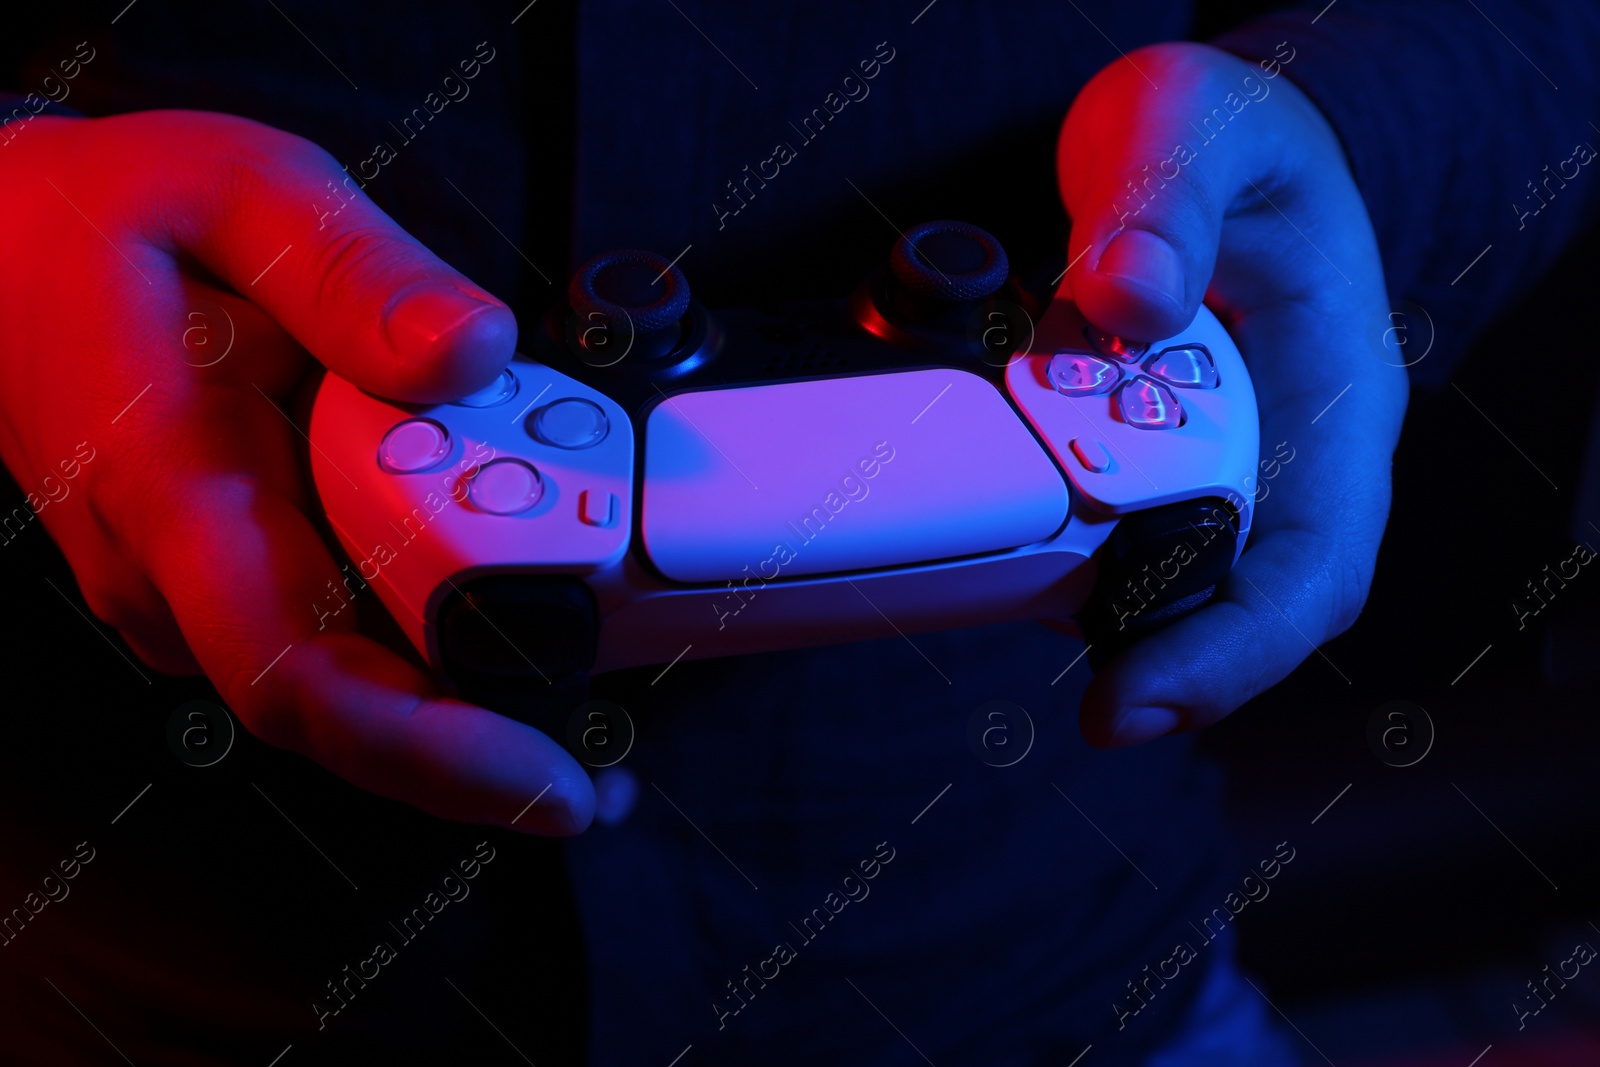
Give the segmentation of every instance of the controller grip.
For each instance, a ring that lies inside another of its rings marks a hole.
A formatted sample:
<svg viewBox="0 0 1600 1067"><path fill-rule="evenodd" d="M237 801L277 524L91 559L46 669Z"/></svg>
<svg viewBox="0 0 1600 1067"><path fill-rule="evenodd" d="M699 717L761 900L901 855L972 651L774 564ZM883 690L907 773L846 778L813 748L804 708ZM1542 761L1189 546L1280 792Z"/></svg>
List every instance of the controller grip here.
<svg viewBox="0 0 1600 1067"><path fill-rule="evenodd" d="M1238 541L1238 513L1222 498L1207 498L1149 509L1120 520L1101 552L1097 581L1093 593L1076 618L1089 646L1089 663L1095 671L1136 640L1198 610L1209 601L1234 564Z"/></svg>
<svg viewBox="0 0 1600 1067"><path fill-rule="evenodd" d="M589 676L595 660L599 620L593 594L580 579L561 576L499 575L463 583L442 603L438 615L439 647L444 670L455 683L461 698L532 726L569 749L567 724L589 700Z"/></svg>

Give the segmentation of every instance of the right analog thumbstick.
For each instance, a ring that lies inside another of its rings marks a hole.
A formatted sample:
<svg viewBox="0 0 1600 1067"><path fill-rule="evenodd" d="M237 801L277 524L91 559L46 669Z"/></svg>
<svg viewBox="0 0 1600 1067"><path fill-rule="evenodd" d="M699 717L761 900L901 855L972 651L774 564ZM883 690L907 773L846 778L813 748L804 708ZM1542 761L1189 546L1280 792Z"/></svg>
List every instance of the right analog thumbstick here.
<svg viewBox="0 0 1600 1067"><path fill-rule="evenodd" d="M922 223L907 231L895 245L890 258L890 266L895 282L901 290L924 300L961 303L984 299L1001 288L1010 276L1006 253L996 238L977 226L957 221L943 220Z"/></svg>

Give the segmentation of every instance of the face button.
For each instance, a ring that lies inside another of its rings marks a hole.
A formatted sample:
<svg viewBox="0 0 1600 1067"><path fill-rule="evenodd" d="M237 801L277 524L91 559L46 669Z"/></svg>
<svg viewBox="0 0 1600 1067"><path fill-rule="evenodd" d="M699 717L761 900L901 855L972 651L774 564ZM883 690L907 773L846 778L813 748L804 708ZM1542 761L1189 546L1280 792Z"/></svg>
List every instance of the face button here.
<svg viewBox="0 0 1600 1067"><path fill-rule="evenodd" d="M1068 350L1057 351L1051 359L1047 372L1048 381L1058 392L1070 397L1098 395L1110 392L1121 376L1121 371L1114 363L1088 352Z"/></svg>
<svg viewBox="0 0 1600 1067"><path fill-rule="evenodd" d="M406 474L426 471L440 463L450 452L450 440L448 432L441 424L429 419L410 419L398 423L387 432L379 446L378 457L381 468L392 473Z"/></svg>
<svg viewBox="0 0 1600 1067"><path fill-rule="evenodd" d="M544 443L560 448L572 450L589 448L601 442L609 432L609 424L603 409L589 400L578 398L563 398L546 405L533 415L530 423L533 436Z"/></svg>
<svg viewBox="0 0 1600 1067"><path fill-rule="evenodd" d="M521 459L501 458L484 465L472 480L469 492L472 503L481 510L497 515L510 515L522 512L538 503L543 493L543 485L541 477L535 468Z"/></svg>
<svg viewBox="0 0 1600 1067"><path fill-rule="evenodd" d="M1084 333L1091 346L1099 353L1125 363L1137 362L1148 350L1148 344L1127 340L1097 329L1092 326L1085 326Z"/></svg>
<svg viewBox="0 0 1600 1067"><path fill-rule="evenodd" d="M1180 388L1203 389L1215 389L1218 385L1219 379L1214 360L1204 345L1190 344L1165 349L1145 362L1144 369L1166 383Z"/></svg>
<svg viewBox="0 0 1600 1067"><path fill-rule="evenodd" d="M579 494L579 517L584 524L601 528L608 528L616 524L619 510L618 500L615 494L604 490L586 489Z"/></svg>
<svg viewBox="0 0 1600 1067"><path fill-rule="evenodd" d="M1117 402L1124 422L1133 427L1150 430L1176 428L1182 424L1183 413L1177 398L1167 386L1151 378L1141 375L1128 380L1117 392Z"/></svg>
<svg viewBox="0 0 1600 1067"><path fill-rule="evenodd" d="M1072 440L1069 447L1075 458L1091 473L1105 473L1111 465L1110 455L1103 444L1096 439L1079 437Z"/></svg>
<svg viewBox="0 0 1600 1067"><path fill-rule="evenodd" d="M496 380L483 389L458 399L454 403L460 406L475 408L484 408L496 406L510 400L517 393L517 378L508 370L502 370Z"/></svg>

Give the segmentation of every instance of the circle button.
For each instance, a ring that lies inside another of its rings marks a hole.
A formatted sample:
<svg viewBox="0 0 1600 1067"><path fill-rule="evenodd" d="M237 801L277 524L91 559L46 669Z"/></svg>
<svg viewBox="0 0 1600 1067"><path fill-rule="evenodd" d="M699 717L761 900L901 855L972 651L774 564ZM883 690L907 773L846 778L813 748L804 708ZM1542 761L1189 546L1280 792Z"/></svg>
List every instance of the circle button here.
<svg viewBox="0 0 1600 1067"><path fill-rule="evenodd" d="M378 451L380 466L389 472L405 474L422 472L434 467L446 457L450 449L449 432L440 424L430 419L407 419L395 425L385 434Z"/></svg>
<svg viewBox="0 0 1600 1067"><path fill-rule="evenodd" d="M1144 365L1146 370L1168 384L1179 388L1216 389L1220 381L1214 359L1204 345L1188 344L1168 348L1147 360Z"/></svg>
<svg viewBox="0 0 1600 1067"><path fill-rule="evenodd" d="M527 510L539 502L543 494L543 480L536 469L521 459L501 458L484 465L472 480L469 492L472 503L481 510L497 515L512 515Z"/></svg>
<svg viewBox="0 0 1600 1067"><path fill-rule="evenodd" d="M601 442L609 432L609 422L602 408L591 401L579 398L563 398L550 403L535 413L532 419L532 433L538 440L556 447L572 450L589 448Z"/></svg>

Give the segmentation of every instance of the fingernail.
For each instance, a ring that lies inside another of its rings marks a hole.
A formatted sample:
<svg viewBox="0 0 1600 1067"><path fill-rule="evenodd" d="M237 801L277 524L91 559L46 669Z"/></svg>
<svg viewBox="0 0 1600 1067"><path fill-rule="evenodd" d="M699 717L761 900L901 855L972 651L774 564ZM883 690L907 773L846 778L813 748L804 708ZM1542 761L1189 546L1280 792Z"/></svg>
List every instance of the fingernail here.
<svg viewBox="0 0 1600 1067"><path fill-rule="evenodd" d="M452 286L435 282L423 282L406 288L392 298L383 315L384 328L391 347L395 352L410 355L428 352L441 338L450 334L471 318L501 306L477 298Z"/></svg>
<svg viewBox="0 0 1600 1067"><path fill-rule="evenodd" d="M584 781L557 782L549 791L549 795L540 801L539 808L549 804L551 808L550 823L553 832L567 836L579 834L588 829L596 817L597 797L585 774Z"/></svg>
<svg viewBox="0 0 1600 1067"><path fill-rule="evenodd" d="M1136 707L1128 710L1119 717L1112 730L1111 740L1112 746L1119 747L1141 743L1169 734L1179 725L1180 719L1175 710L1159 707Z"/></svg>
<svg viewBox="0 0 1600 1067"><path fill-rule="evenodd" d="M1176 250L1164 239L1150 232L1139 230L1124 230L1114 236L1103 251L1096 269L1097 273L1134 283L1173 302L1181 307L1184 303L1184 274L1182 262Z"/></svg>

